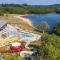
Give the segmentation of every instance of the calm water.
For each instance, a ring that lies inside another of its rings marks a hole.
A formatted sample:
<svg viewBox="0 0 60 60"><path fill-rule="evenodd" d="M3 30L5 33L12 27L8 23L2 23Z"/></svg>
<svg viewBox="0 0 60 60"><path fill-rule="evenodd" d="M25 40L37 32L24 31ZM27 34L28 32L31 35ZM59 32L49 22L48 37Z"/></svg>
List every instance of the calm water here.
<svg viewBox="0 0 60 60"><path fill-rule="evenodd" d="M58 22L60 22L60 14L54 13L51 13L47 14L32 14L24 17L30 19L30 21L34 24L32 25L37 26L41 21L45 21L50 25L48 26L52 27Z"/></svg>

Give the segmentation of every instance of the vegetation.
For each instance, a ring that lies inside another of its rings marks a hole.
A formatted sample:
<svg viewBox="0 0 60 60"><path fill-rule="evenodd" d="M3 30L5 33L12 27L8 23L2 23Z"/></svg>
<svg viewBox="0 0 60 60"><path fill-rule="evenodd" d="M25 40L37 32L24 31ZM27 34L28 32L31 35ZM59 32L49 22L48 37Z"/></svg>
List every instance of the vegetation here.
<svg viewBox="0 0 60 60"><path fill-rule="evenodd" d="M46 33L44 34L43 34L40 42L42 43L39 45L37 45L37 59L40 60L59 60L60 58L60 37L59 37L55 35L54 34L50 35ZM41 59L41 57L42 57L42 58Z"/></svg>
<svg viewBox="0 0 60 60"><path fill-rule="evenodd" d="M40 22L40 25L38 26L38 30L43 31L43 33L47 30L49 29L48 23L44 21Z"/></svg>
<svg viewBox="0 0 60 60"><path fill-rule="evenodd" d="M54 32L55 33L59 35L60 35L60 22L56 23L56 24L53 30Z"/></svg>
<svg viewBox="0 0 60 60"><path fill-rule="evenodd" d="M59 53L60 49L60 36L53 34L44 33L41 38L40 44L41 43L40 45L37 45L37 59L40 60L60 60L60 51ZM57 23L56 24L54 28L53 27L53 32L60 35L60 22L59 22ZM46 28L44 24L43 25L41 24L44 28ZM40 26L40 28L41 28L41 27ZM42 57L42 58L41 59L41 57Z"/></svg>
<svg viewBox="0 0 60 60"><path fill-rule="evenodd" d="M35 46L37 49L37 59L40 60L60 60L60 37L55 35L56 34L51 34L51 35L47 33L45 33L43 34L35 30L26 23L25 22L21 22L19 19L15 18L11 17L13 18L9 17L5 20L9 22L7 23L11 23L16 22L14 23L18 22L17 25L25 29L31 30L35 33L42 34L41 40L38 41L38 44L36 41L36 46ZM58 7L54 5L55 6L41 6L43 7L39 6L32 6L24 4L23 5L19 5L9 4L11 5L7 4L1 4L0 7L0 15L3 15L5 13L9 14L8 13L12 14L10 13L19 14L25 14L29 13L27 14L36 13L34 14L40 13L38 14L42 13L45 13L59 11L56 9L60 7L60 6ZM15 55L12 55L12 53L2 53L4 59L7 60L23 60L21 59L20 58L19 53L15 53ZM60 34L60 22L56 24L53 31L56 33ZM45 28L41 29L43 28L40 29L45 31L48 27L48 24L46 23L44 23L40 25L41 27L41 25ZM18 20L20 21L17 21Z"/></svg>
<svg viewBox="0 0 60 60"><path fill-rule="evenodd" d="M56 13L60 13L60 8L57 8L56 11Z"/></svg>
<svg viewBox="0 0 60 60"><path fill-rule="evenodd" d="M45 13L56 12L60 12L60 5L55 5L43 6L37 6L33 5L35 6L31 5L23 4L22 5L14 4L0 4L0 15L4 15L2 14L7 13L12 14L10 13L15 14L36 14Z"/></svg>

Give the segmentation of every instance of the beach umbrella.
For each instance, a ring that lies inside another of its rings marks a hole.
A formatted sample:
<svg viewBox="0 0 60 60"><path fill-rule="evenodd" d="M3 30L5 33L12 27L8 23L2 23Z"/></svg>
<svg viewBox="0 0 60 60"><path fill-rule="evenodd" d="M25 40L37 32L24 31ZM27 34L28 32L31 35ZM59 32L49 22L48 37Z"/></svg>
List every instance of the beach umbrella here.
<svg viewBox="0 0 60 60"><path fill-rule="evenodd" d="M16 42L14 44L13 42L11 46L10 47L10 48L13 52L22 51L24 47L20 44L22 43Z"/></svg>

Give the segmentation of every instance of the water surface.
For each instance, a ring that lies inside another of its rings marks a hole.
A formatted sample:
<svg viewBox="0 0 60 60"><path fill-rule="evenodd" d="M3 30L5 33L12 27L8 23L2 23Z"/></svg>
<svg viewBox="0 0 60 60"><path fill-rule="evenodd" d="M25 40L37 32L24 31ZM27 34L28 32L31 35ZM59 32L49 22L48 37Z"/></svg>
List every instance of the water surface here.
<svg viewBox="0 0 60 60"><path fill-rule="evenodd" d="M52 27L58 22L60 22L60 14L54 13L49 13L47 14L31 14L27 16L23 16L26 18L31 19L29 20L33 23L33 27L34 25L35 27L40 24L41 21L43 21L47 22L50 27Z"/></svg>

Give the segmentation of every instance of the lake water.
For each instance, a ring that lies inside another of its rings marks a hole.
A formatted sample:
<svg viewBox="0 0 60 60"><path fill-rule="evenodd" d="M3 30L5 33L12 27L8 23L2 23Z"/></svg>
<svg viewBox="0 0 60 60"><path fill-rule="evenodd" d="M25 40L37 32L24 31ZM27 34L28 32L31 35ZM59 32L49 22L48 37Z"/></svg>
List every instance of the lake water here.
<svg viewBox="0 0 60 60"><path fill-rule="evenodd" d="M58 22L60 22L60 14L54 13L50 13L46 14L31 14L27 16L23 16L26 18L30 19L30 21L34 24L32 25L36 27L41 21L43 21L47 22L50 27L52 27Z"/></svg>

